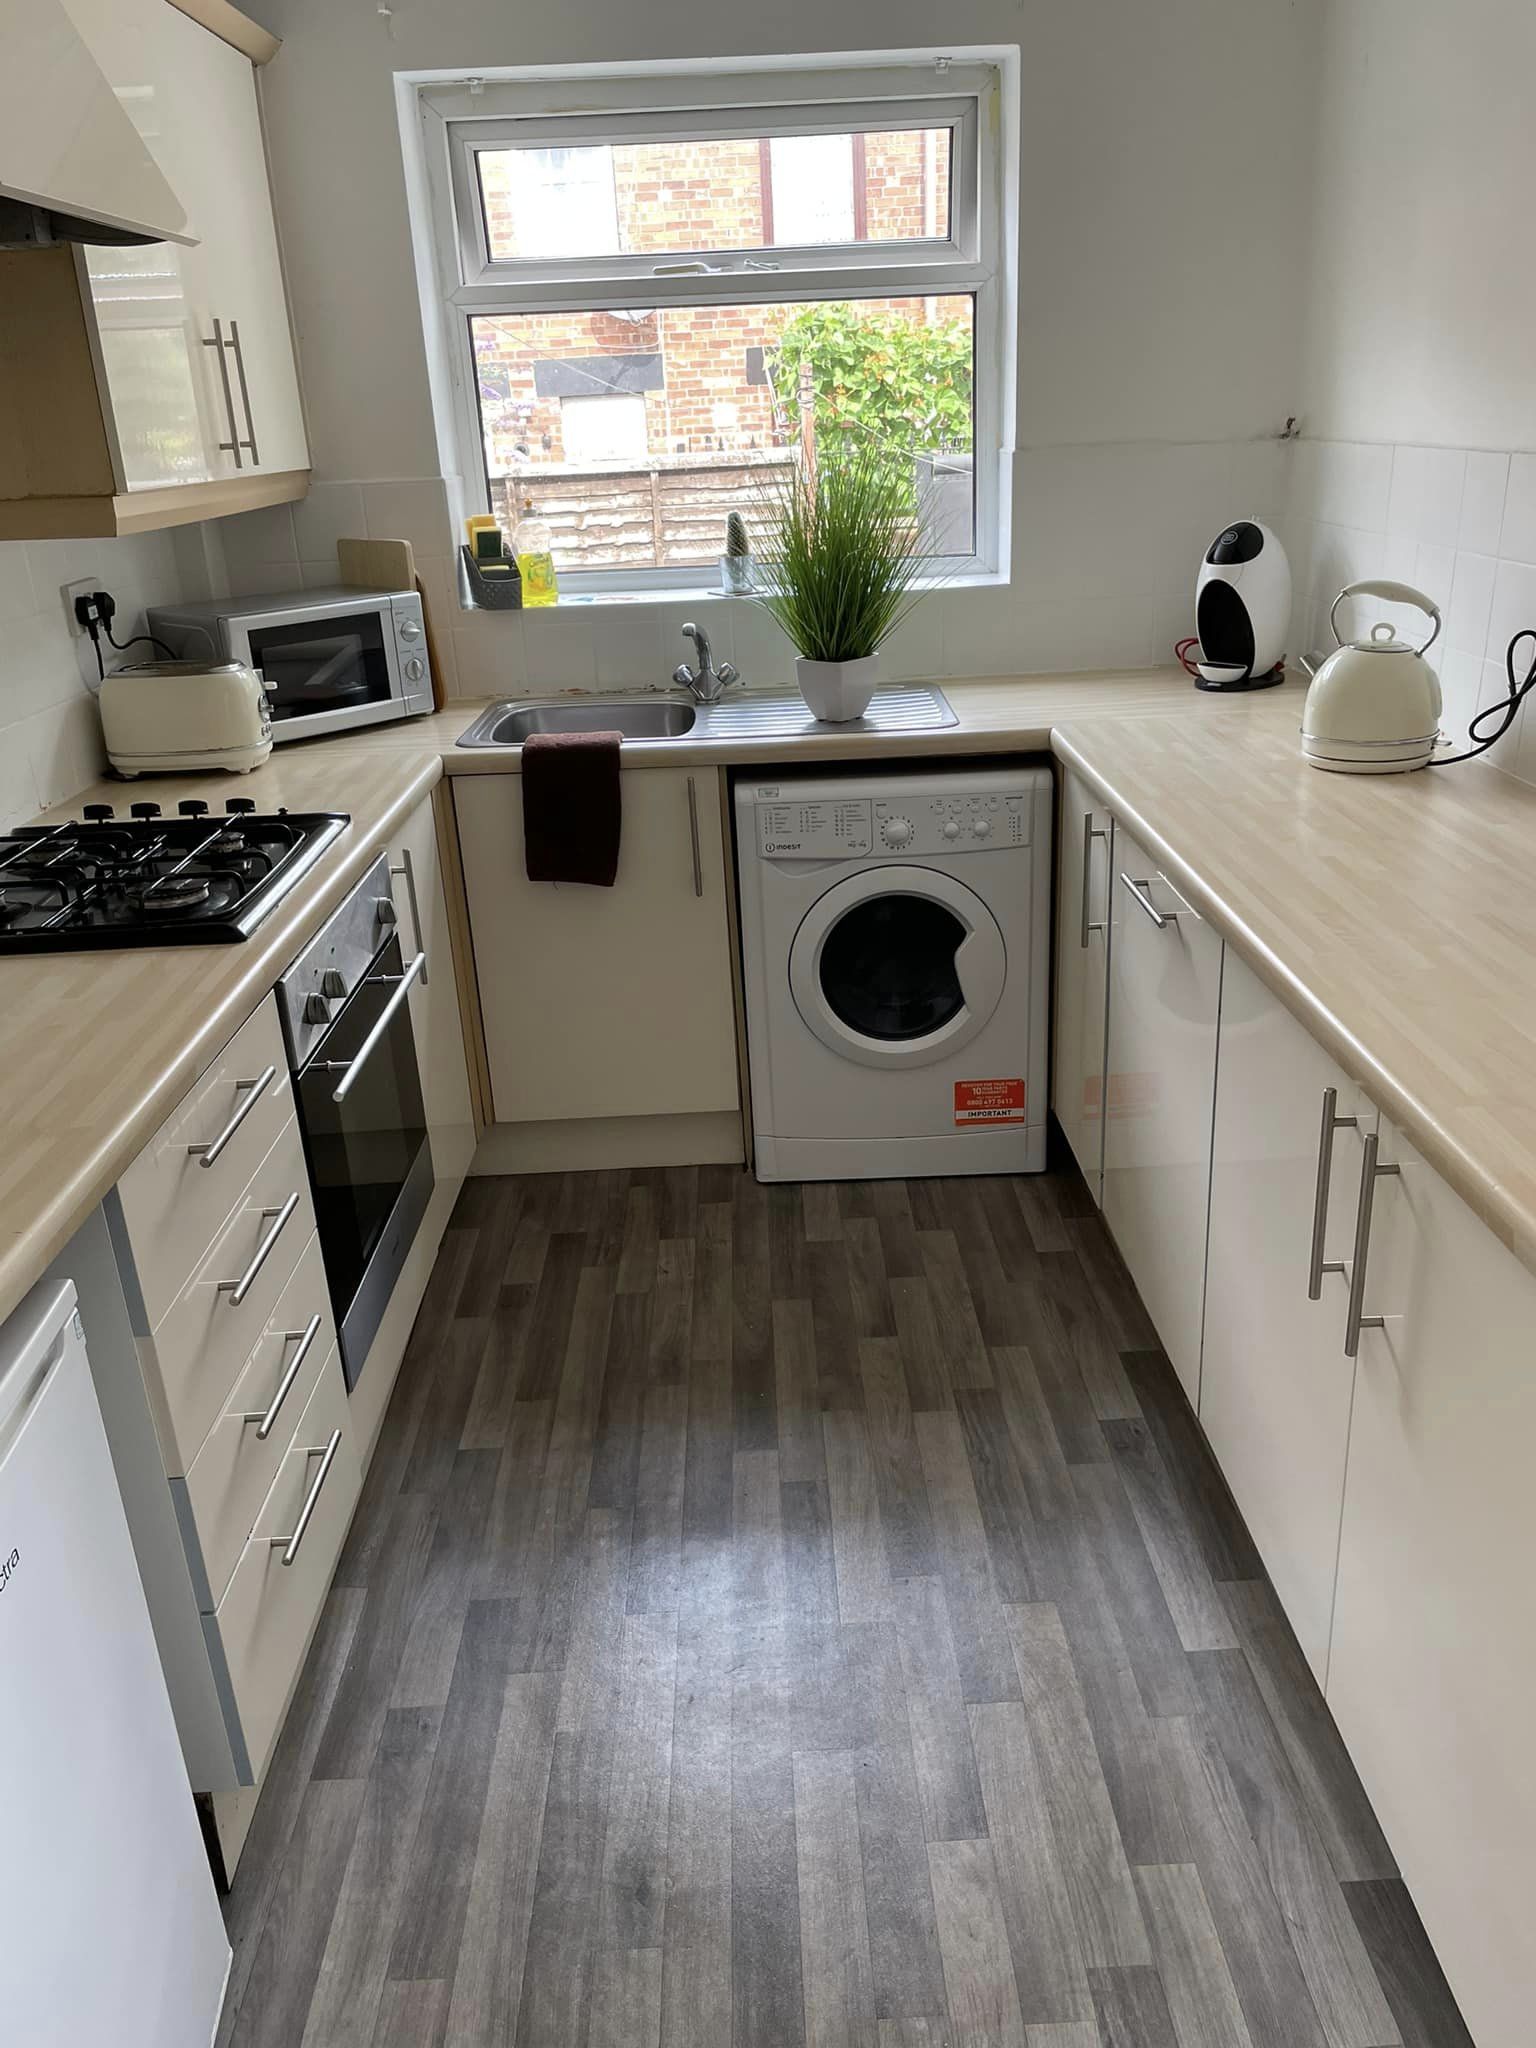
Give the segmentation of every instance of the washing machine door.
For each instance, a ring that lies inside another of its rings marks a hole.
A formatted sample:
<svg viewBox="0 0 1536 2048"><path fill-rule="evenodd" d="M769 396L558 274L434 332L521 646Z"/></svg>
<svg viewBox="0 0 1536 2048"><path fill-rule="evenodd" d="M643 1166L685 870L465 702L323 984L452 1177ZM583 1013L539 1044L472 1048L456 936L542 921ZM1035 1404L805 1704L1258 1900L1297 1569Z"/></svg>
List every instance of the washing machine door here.
<svg viewBox="0 0 1536 2048"><path fill-rule="evenodd" d="M836 883L808 910L792 941L789 964L791 991L801 1019L822 1043L849 1061L872 1067L920 1066L942 1059L969 1043L990 1021L1003 994L1007 953L997 922L981 898L947 873L915 866L895 865L859 872Z"/></svg>

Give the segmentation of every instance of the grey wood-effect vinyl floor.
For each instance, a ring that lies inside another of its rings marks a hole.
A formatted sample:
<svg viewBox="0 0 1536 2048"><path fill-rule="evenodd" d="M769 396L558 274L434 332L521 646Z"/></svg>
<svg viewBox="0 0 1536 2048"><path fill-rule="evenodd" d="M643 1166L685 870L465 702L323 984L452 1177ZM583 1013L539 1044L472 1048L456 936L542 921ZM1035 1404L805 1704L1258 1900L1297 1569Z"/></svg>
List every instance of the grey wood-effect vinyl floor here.
<svg viewBox="0 0 1536 2048"><path fill-rule="evenodd" d="M715 1168L471 1181L446 1236L339 1569L227 1906L235 1959L221 2040L232 2048L1137 2048L1471 2048L1380 1830L1142 1309L1077 1176L766 1187Z"/></svg>

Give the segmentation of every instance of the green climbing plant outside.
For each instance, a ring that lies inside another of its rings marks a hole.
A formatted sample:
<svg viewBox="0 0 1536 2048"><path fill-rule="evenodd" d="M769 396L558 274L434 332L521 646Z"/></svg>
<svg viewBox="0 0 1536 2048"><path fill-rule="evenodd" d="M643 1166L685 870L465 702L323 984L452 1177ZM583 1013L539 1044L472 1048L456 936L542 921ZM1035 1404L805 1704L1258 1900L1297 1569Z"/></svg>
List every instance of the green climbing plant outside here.
<svg viewBox="0 0 1536 2048"><path fill-rule="evenodd" d="M970 327L957 320L928 324L909 320L899 313L862 307L857 301L807 305L790 316L768 358L768 370L779 405L793 429L798 429L801 364L810 363L818 440L852 427L895 454L966 453L973 449L973 353Z"/></svg>

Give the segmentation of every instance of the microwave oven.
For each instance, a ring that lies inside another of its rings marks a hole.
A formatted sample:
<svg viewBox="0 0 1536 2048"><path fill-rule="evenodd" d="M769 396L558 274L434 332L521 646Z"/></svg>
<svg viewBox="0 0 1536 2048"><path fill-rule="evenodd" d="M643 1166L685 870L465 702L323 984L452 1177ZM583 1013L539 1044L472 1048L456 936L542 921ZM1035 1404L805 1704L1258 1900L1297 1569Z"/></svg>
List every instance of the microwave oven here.
<svg viewBox="0 0 1536 2048"><path fill-rule="evenodd" d="M414 590L375 591L336 586L299 592L196 602L147 609L147 629L178 658L244 661L260 675L267 693L274 742L317 736L424 714L433 710L433 682L420 594Z"/></svg>

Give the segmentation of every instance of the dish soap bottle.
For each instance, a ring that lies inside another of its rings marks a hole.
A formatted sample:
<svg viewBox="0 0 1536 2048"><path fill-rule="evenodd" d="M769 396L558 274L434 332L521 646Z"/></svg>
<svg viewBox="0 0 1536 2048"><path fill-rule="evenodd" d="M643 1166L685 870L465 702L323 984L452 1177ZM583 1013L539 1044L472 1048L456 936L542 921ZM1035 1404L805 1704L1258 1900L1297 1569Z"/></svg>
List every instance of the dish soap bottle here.
<svg viewBox="0 0 1536 2048"><path fill-rule="evenodd" d="M553 606L558 602L557 582L552 550L552 535L546 523L535 515L531 499L524 499L522 515L513 535L513 552L521 578L523 607Z"/></svg>

